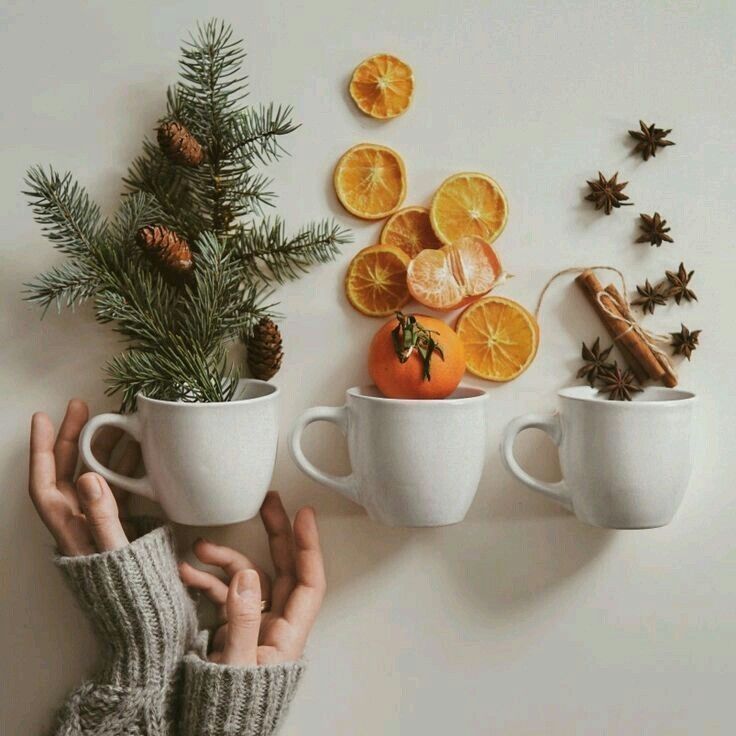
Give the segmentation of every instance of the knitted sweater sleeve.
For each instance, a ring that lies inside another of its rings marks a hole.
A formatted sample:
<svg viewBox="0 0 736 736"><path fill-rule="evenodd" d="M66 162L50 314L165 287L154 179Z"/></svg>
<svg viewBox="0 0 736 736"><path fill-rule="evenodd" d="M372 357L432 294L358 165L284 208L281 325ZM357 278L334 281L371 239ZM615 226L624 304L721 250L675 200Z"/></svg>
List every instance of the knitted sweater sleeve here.
<svg viewBox="0 0 736 736"><path fill-rule="evenodd" d="M180 736L268 736L276 732L293 697L304 670L304 665L302 661L249 667L238 667L207 662L203 655L206 648L206 635L204 631L199 644L199 652L191 652L184 659L184 683L180 715Z"/></svg>
<svg viewBox="0 0 736 736"><path fill-rule="evenodd" d="M194 605L179 580L172 534L168 527L158 527L119 550L77 557L58 557L55 561L94 627L106 654L99 672L74 692L61 711L56 736L169 736L175 733L175 722L182 658L195 639L197 627Z"/></svg>
<svg viewBox="0 0 736 736"><path fill-rule="evenodd" d="M72 694L62 709L55 736L254 736L267 736L277 730L305 667L301 662L255 667L224 666L206 661L207 632L198 634L195 607L179 579L172 533L168 527L153 528L151 520L138 520L139 530L154 529L120 550L78 557L56 557L56 562L93 625L106 652L101 670Z"/></svg>

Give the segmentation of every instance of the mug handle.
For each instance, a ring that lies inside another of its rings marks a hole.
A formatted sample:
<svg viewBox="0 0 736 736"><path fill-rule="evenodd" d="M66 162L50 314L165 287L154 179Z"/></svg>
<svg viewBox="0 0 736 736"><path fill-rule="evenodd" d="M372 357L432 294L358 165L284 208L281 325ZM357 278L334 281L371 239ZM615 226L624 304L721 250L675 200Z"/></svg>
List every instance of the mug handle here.
<svg viewBox="0 0 736 736"><path fill-rule="evenodd" d="M134 478L122 475L102 465L93 455L91 446L96 432L104 426L111 426L119 428L131 435L136 441L141 442L140 421L137 414L125 415L113 413L105 413L94 417L87 422L80 436L79 445L80 451L83 461L88 468L102 476L105 480L121 489L143 496L153 501L157 501L154 490L147 475L140 478Z"/></svg>
<svg viewBox="0 0 736 736"><path fill-rule="evenodd" d="M353 475L339 476L327 473L319 469L306 458L301 445L302 434L308 425L318 421L327 421L336 424L345 435L347 428L347 406L340 407L315 407L308 410L299 417L291 431L289 439L289 449L293 460L300 470L315 481L339 492L355 503L359 503Z"/></svg>
<svg viewBox="0 0 736 736"><path fill-rule="evenodd" d="M554 483L545 482L535 478L522 469L515 457L513 449L516 436L522 431L532 428L540 429L547 433L558 448L562 439L562 429L559 414L555 413L551 415L528 414L512 420L505 429L501 447L501 454L504 465L509 472L520 481L532 489L554 500L570 511L573 511L571 499L566 493L564 480Z"/></svg>

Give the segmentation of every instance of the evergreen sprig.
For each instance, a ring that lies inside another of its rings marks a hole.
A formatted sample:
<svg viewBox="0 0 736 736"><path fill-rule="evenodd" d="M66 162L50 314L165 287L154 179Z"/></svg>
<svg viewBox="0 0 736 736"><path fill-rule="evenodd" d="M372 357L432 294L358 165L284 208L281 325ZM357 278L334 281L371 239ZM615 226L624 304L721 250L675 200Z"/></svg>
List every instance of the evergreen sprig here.
<svg viewBox="0 0 736 736"><path fill-rule="evenodd" d="M29 188L23 192L29 199L36 222L40 224L43 233L56 249L72 257L86 257L97 248L106 231L107 224L101 216L99 208L89 197L87 193L72 177L71 172L61 175L51 168L47 172L39 165L28 170L26 183Z"/></svg>
<svg viewBox="0 0 736 736"><path fill-rule="evenodd" d="M28 283L25 298L47 309L51 305L71 307L94 297L95 317L101 323L110 324L126 343L124 351L107 363L108 393L121 395L124 410L133 409L138 392L154 398L187 401L227 401L233 397L239 373L227 354L233 339L248 339L259 319L275 317L270 286L301 276L313 265L333 260L350 233L328 220L306 226L289 236L280 217L260 219L265 208L275 204L270 179L256 169L284 155L283 138L298 129L291 107L271 104L257 107L246 106L247 76L241 71L246 52L228 24L214 19L199 27L181 49L180 82L167 90L166 111L159 123L177 122L193 135L205 151L204 160L198 166L185 166L170 159L154 140L144 140L142 153L133 161L124 180L127 190L117 214L109 222L73 176L35 166L28 173L26 194L45 235L68 260ZM171 229L189 244L194 262L193 276L183 283L174 283L143 254L136 244L136 234L141 227L156 224Z"/></svg>
<svg viewBox="0 0 736 736"><path fill-rule="evenodd" d="M280 283L298 278L309 270L312 265L333 261L341 246L351 240L350 232L327 220L306 226L290 237L286 234L284 222L278 216L270 219L266 218L250 229L242 228L236 233L233 242L236 258L241 268L245 279L258 279L268 284L275 282Z"/></svg>

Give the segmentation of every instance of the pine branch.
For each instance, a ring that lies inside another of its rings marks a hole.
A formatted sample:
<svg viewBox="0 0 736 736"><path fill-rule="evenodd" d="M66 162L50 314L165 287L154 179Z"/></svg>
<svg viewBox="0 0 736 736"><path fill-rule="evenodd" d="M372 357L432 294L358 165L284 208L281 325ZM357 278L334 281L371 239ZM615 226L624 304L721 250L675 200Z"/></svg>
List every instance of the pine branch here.
<svg viewBox="0 0 736 736"><path fill-rule="evenodd" d="M106 390L107 395L122 394L122 411L131 411L135 408L136 398L139 393L151 398L173 401L196 402L230 401L236 389L239 376L228 364L224 349L218 349L215 354L205 354L198 345L186 343L178 336L158 350L130 349L112 359L106 366L108 388Z"/></svg>
<svg viewBox="0 0 736 736"><path fill-rule="evenodd" d="M306 272L311 265L332 261L339 252L339 247L352 241L350 233L333 222L327 220L314 224L307 225L291 237L286 235L283 221L277 217L270 220L266 218L251 229L241 228L233 238L233 249L245 280L259 279L267 284L274 282L280 283L298 278Z"/></svg>
<svg viewBox="0 0 736 736"><path fill-rule="evenodd" d="M184 236L191 242L195 240L200 232L211 226L210 222L201 215L198 207L194 204L185 172L166 157L157 145L149 140L144 140L143 153L135 159L123 181L130 192L144 192L154 197L161 212L160 223L170 227Z"/></svg>
<svg viewBox="0 0 736 736"><path fill-rule="evenodd" d="M114 331L139 345L153 349L162 345L177 329L176 308L180 297L174 287L169 286L160 277L141 269L133 274L118 274L115 285L100 291L95 302L95 317L102 324L112 323Z"/></svg>
<svg viewBox="0 0 736 736"><path fill-rule="evenodd" d="M243 217L256 214L261 215L266 207L271 207L275 206L276 194L269 189L272 183L272 179L260 174L242 176L240 183L228 192L228 203L235 218Z"/></svg>
<svg viewBox="0 0 736 736"><path fill-rule="evenodd" d="M265 107L261 105L258 109L247 108L238 116L233 118L225 136L232 141L222 157L237 156L242 170L248 170L257 162L264 164L277 160L286 152L278 139L297 130L301 126L292 121L293 109L289 106L276 106L272 103Z"/></svg>
<svg viewBox="0 0 736 736"><path fill-rule="evenodd" d="M62 306L73 308L93 296L100 290L111 286L110 275L131 268L135 268L134 260L138 260L137 252L131 253L133 238L138 228L158 216L159 210L149 195L135 194L125 199L115 219L98 237L91 249L69 254L68 261L42 274L26 286L24 299L42 306L44 312L54 303L59 311Z"/></svg>
<svg viewBox="0 0 736 736"><path fill-rule="evenodd" d="M243 331L250 331L255 323L263 317L273 317L273 305L265 303L269 295L255 285L243 284L241 270L232 257L232 252L223 241L218 240L212 233L204 233L197 243L198 255L194 284L188 286L182 304L180 327L183 335L188 339L202 346L205 351L213 351L217 345L236 338Z"/></svg>
<svg viewBox="0 0 736 736"><path fill-rule="evenodd" d="M54 246L68 257L68 261L44 274L27 286L26 298L46 308L51 304L73 306L94 296L96 320L111 324L128 346L108 364L108 393L121 393L124 409L132 409L139 391L156 398L185 401L227 401L233 397L238 376L226 355L232 339L251 336L255 324L263 317L276 317L268 286L301 276L310 266L334 259L341 245L351 240L348 232L328 221L312 224L288 237L280 218L239 224L238 219L259 215L274 202L270 179L256 171L256 166L274 161L284 153L280 140L297 128L290 107L270 105L254 109L245 106L246 78L240 70L246 53L228 25L214 19L199 28L182 49L181 82L167 91L167 108L162 121L179 121L195 136L205 151L204 161L196 168L171 162L155 142L147 140L124 180L128 191L115 218L109 224L71 175L35 168L28 171L28 192L35 217ZM186 238L195 256L192 280L174 287L135 244L135 235L141 226L163 224Z"/></svg>
<svg viewBox="0 0 736 736"><path fill-rule="evenodd" d="M141 227L153 223L163 223L164 215L157 201L150 193L142 192L134 192L124 197L116 215L109 229L110 240L114 243L115 247L123 251L130 251L135 245L136 234Z"/></svg>
<svg viewBox="0 0 736 736"><path fill-rule="evenodd" d="M29 199L34 213L34 218L41 226L44 234L58 250L68 255L84 257L95 250L106 233L107 224L101 217L99 208L89 197L86 191L67 173L61 176L50 166L47 173L41 166L30 168L27 173L26 184L30 189L23 192Z"/></svg>
<svg viewBox="0 0 736 736"><path fill-rule="evenodd" d="M199 27L197 31L181 49L182 57L180 63L182 81L177 91L181 114L185 115L185 124L198 140L206 144L212 159L219 159L223 152L216 149L222 131L233 116L235 107L245 98L247 76L240 76L240 69L246 54L241 40L232 40L233 32L230 26L221 21L214 19Z"/></svg>
<svg viewBox="0 0 736 736"><path fill-rule="evenodd" d="M182 82L168 94L168 115L181 121L205 147L207 154L205 162L198 167L180 171L195 207L207 216L207 228L222 236L226 235L235 219L257 211L272 200L272 195L266 191L266 179L253 177L252 168L256 162L265 163L276 159L284 152L278 138L295 130L297 126L291 120L291 108L271 105L254 110L242 106L246 78L241 75L240 68L245 55L241 41L232 41L232 30L219 21L209 21L182 50Z"/></svg>
<svg viewBox="0 0 736 736"><path fill-rule="evenodd" d="M98 289L99 283L97 271L92 267L87 259L80 258L76 261L71 261L51 269L45 273L40 275L33 281L24 285L24 299L41 307L44 315L51 305L55 303L57 311L61 311L62 306L73 309L94 295Z"/></svg>

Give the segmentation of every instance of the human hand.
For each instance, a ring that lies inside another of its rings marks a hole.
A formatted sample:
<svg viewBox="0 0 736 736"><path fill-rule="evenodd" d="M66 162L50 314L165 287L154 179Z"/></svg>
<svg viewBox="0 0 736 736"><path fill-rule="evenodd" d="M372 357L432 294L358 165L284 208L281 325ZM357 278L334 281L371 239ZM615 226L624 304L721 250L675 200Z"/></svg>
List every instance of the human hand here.
<svg viewBox="0 0 736 736"><path fill-rule="evenodd" d="M203 592L217 607L219 626L211 642L210 661L239 666L273 664L297 660L302 656L307 638L317 615L326 590L326 582L315 514L312 508L302 508L297 514L292 527L278 493L271 490L267 495L261 509L261 518L267 533L275 574L274 581L246 557L233 549L202 539L194 544L194 553L204 563L221 567L229 578L229 585L210 573L197 569L185 562L180 563L179 570L184 583ZM262 601L271 606L262 613Z"/></svg>
<svg viewBox="0 0 736 736"><path fill-rule="evenodd" d="M102 477L92 472L84 473L74 482L78 456L78 441L80 433L89 416L87 404L75 398L69 403L58 434L55 439L53 423L47 415L39 412L33 415L31 426L29 492L38 514L55 539L60 552L63 556L77 556L118 549L129 543L125 525L125 495L116 491L117 497ZM92 453L106 466L122 433L112 428L105 428L96 436ZM135 470L139 459L139 446L132 442L118 461L116 470L129 475Z"/></svg>

